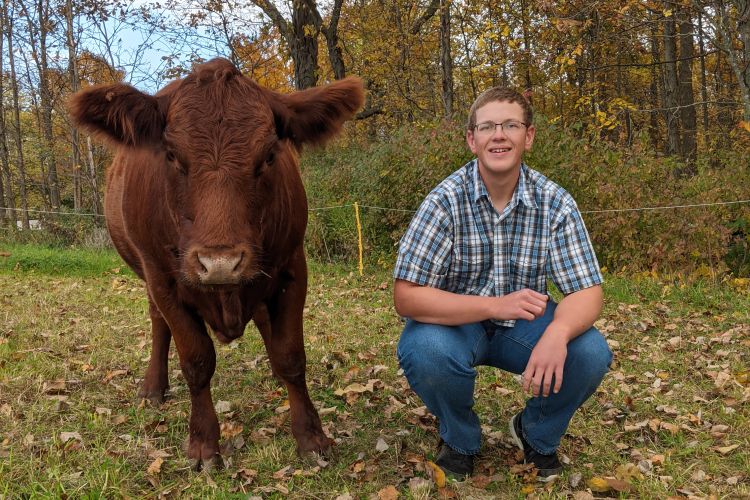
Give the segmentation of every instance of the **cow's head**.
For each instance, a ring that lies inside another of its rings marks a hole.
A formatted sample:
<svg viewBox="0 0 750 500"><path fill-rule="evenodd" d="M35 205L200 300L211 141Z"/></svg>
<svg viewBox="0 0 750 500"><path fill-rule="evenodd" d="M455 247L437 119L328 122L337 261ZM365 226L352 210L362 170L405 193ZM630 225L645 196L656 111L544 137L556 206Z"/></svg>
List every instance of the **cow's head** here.
<svg viewBox="0 0 750 500"><path fill-rule="evenodd" d="M262 254L269 241L289 237L288 226L297 226L296 234L301 238L306 222L306 204L297 166L297 152L303 144L321 144L334 135L363 103L362 83L353 77L326 86L283 95L260 87L244 76L227 60L216 59L197 67L184 79L171 84L153 97L124 84L93 87L77 93L70 102L71 115L78 125L120 147L151 148L160 159L158 168L168 168L170 206L180 231L180 243L176 253L181 256L181 271L188 282L197 285L237 284L249 281L262 271L263 261L274 257Z"/></svg>

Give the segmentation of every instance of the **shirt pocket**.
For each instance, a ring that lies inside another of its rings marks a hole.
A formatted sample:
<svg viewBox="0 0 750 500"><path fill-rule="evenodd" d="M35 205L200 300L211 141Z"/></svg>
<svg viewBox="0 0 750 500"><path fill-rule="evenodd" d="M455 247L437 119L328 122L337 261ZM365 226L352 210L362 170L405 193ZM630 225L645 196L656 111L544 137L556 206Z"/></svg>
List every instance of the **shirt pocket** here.
<svg viewBox="0 0 750 500"><path fill-rule="evenodd" d="M465 294L478 294L486 285L490 277L492 262L491 258L484 257L478 252L471 252L466 249L459 248L453 255L451 265L447 274L446 281L446 289L451 292Z"/></svg>
<svg viewBox="0 0 750 500"><path fill-rule="evenodd" d="M522 255L517 255L510 258L511 291L516 291L521 289L528 288L535 290L541 293L546 293L546 281L545 260Z"/></svg>

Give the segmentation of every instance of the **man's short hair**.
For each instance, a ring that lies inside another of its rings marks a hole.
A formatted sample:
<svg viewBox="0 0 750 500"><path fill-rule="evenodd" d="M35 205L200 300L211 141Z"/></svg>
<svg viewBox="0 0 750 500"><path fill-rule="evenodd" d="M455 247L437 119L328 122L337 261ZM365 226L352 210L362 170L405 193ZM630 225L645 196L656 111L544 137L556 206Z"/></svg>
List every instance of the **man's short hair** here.
<svg viewBox="0 0 750 500"><path fill-rule="evenodd" d="M533 112L530 102L519 92L509 87L501 86L497 86L487 90L478 96L470 108L467 125L467 130L473 130L476 124L476 111L481 107L491 102L506 102L517 103L522 107L524 114L524 120L527 125L532 124Z"/></svg>

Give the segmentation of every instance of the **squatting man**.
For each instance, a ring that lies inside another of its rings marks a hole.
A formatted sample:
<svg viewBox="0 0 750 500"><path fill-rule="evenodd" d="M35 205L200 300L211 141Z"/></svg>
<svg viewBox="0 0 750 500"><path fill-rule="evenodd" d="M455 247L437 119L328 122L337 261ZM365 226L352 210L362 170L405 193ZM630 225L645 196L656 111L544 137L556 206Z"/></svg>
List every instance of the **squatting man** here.
<svg viewBox="0 0 750 500"><path fill-rule="evenodd" d="M535 136L531 104L521 93L497 86L481 94L471 106L466 131L466 141L475 158L441 182L424 200L401 240L395 269L394 300L396 311L407 320L398 345L399 362L413 390L438 419L441 441L435 462L449 477L462 478L472 474L481 442L480 422L473 409L476 366L486 365L522 375L524 391L532 393L524 408L509 420L510 436L543 479L563 471L556 451L574 413L596 391L613 358L602 334L592 326L603 309L602 277L590 239L574 199L565 190L523 162L524 153L531 149ZM565 296L556 304L547 294L548 277Z"/></svg>

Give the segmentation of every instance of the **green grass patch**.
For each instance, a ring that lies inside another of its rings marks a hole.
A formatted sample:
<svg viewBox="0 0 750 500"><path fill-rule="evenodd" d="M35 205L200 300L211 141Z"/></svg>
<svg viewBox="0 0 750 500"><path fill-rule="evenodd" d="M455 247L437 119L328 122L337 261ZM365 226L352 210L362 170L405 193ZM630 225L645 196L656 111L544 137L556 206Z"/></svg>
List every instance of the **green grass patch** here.
<svg viewBox="0 0 750 500"><path fill-rule="evenodd" d="M83 264L84 271L62 273L70 264L0 272L0 476L0 497L248 497L334 498L348 493L354 498L368 498L391 485L405 498L426 498L454 492L458 498L519 498L530 492L542 498L565 498L587 489L590 479L615 478L632 465L641 475L627 478L628 491L601 494L631 498L702 497L736 498L750 495L748 362L750 358L750 296L736 283L682 283L645 277L607 276L605 312L597 324L615 352L614 364L597 393L576 414L559 450L570 462L562 478L544 486L513 470L517 454L507 435L507 421L525 402L515 378L491 368L479 368L475 405L483 425L484 441L475 479L439 493L429 477L427 461L434 459L437 441L436 425L400 374L395 352L402 324L391 306L391 279L387 269L368 268L361 278L353 265L310 264L311 276L304 321L310 395L320 411L325 431L338 443L328 464L304 462L297 457L285 406L286 392L271 375L261 338L252 325L242 339L228 346L217 344L217 370L212 382L214 402L228 401L230 410L220 413L224 467L209 474L191 472L182 449L190 410L189 397L173 347L170 359L170 399L159 408L140 405L135 396L148 359L150 342L147 299L141 281L129 274L112 281L110 257L81 257L77 250L58 253ZM334 392L356 382L363 385L375 379L372 391L340 397ZM416 478L425 480L429 494L408 485ZM47 250L24 249L44 262ZM158 470L149 470L158 456L164 460Z"/></svg>
<svg viewBox="0 0 750 500"><path fill-rule="evenodd" d="M77 277L94 276L110 273L127 273L132 274L119 256L114 250L30 245L26 244L0 243L0 273L34 273L55 276L73 276Z"/></svg>

